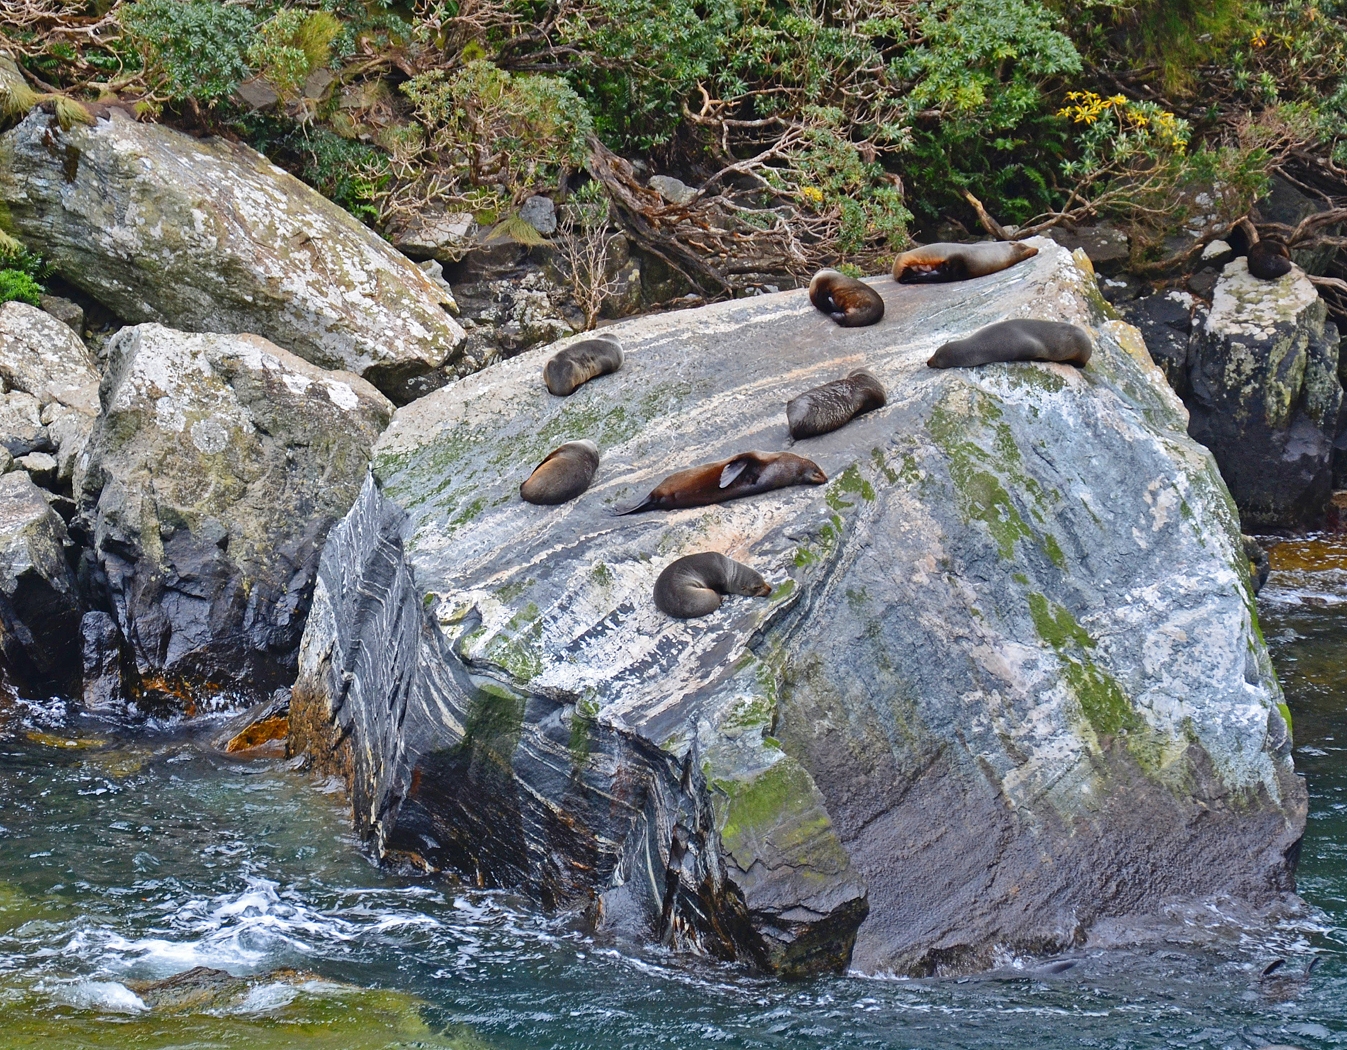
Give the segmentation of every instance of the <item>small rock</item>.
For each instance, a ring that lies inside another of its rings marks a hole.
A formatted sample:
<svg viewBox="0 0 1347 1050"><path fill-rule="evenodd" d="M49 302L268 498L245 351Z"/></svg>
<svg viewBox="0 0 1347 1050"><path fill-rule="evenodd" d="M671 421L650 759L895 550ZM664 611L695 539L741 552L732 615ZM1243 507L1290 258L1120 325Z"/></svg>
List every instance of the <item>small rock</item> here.
<svg viewBox="0 0 1347 1050"><path fill-rule="evenodd" d="M520 209L519 216L541 233L549 236L557 230L557 220L555 206L549 198L542 196L536 195L527 198Z"/></svg>
<svg viewBox="0 0 1347 1050"><path fill-rule="evenodd" d="M1242 541L1245 554L1249 561L1251 577L1254 594L1257 595L1265 584L1270 572L1270 560L1268 554L1255 538L1247 535L1242 535Z"/></svg>
<svg viewBox="0 0 1347 1050"><path fill-rule="evenodd" d="M121 661L122 637L115 620L110 614L100 611L92 611L84 614L80 626L83 679L82 693L84 705L90 711L109 713L119 711L124 707L126 698L122 680Z"/></svg>
<svg viewBox="0 0 1347 1050"><path fill-rule="evenodd" d="M5 474L14 468L14 460L12 454L4 446L0 445L0 475Z"/></svg>
<svg viewBox="0 0 1347 1050"><path fill-rule="evenodd" d="M1125 268L1130 258L1128 237L1124 232L1110 225L1102 224L1097 226L1081 227L1073 231L1058 227L1050 228L1046 233L1070 252L1079 248L1084 250L1097 273L1107 275L1116 274Z"/></svg>
<svg viewBox="0 0 1347 1050"><path fill-rule="evenodd" d="M1145 295L1149 290L1149 285L1133 275L1125 272L1112 276L1098 275L1097 283L1103 298L1110 303L1117 304L1133 300Z"/></svg>
<svg viewBox="0 0 1347 1050"><path fill-rule="evenodd" d="M389 232L391 243L409 257L415 260L433 259L450 263L457 262L474 247L478 226L472 214L465 212L447 212L442 208L428 208L414 214L411 218L390 228Z"/></svg>
<svg viewBox="0 0 1347 1050"><path fill-rule="evenodd" d="M325 66L321 66L309 73L303 86L303 96L307 99L318 101L325 97L336 79L335 74Z"/></svg>
<svg viewBox="0 0 1347 1050"><path fill-rule="evenodd" d="M289 726L290 688L282 687L277 689L269 699L251 707L241 715L229 721L223 730L214 737L214 744L227 753L243 758L284 757L286 740Z"/></svg>
<svg viewBox="0 0 1347 1050"><path fill-rule="evenodd" d="M51 484L56 480L58 461L48 453L40 452L33 452L28 454L15 458L14 463L29 473L35 483L45 486Z"/></svg>
<svg viewBox="0 0 1347 1050"><path fill-rule="evenodd" d="M70 327L77 337L83 335L84 313L83 308L71 300L59 296L43 294L40 299L39 306L41 310Z"/></svg>
<svg viewBox="0 0 1347 1050"><path fill-rule="evenodd" d="M1234 252L1230 244L1224 240L1216 239L1207 244L1201 255L1201 261L1205 264L1218 268L1222 267L1234 257Z"/></svg>
<svg viewBox="0 0 1347 1050"><path fill-rule="evenodd" d="M432 258L422 261L417 264L422 271L443 290L445 298L444 307L454 314L459 314L459 308L455 299L450 285L443 275L443 264L437 259Z"/></svg>
<svg viewBox="0 0 1347 1050"><path fill-rule="evenodd" d="M237 85L236 90L237 95L254 110L266 109L276 104L281 96L265 80L260 77Z"/></svg>
<svg viewBox="0 0 1347 1050"><path fill-rule="evenodd" d="M654 175L648 181L648 186L655 191L668 202L677 205L687 204L697 196L699 191L689 186L680 180L671 176L661 175Z"/></svg>
<svg viewBox="0 0 1347 1050"><path fill-rule="evenodd" d="M1208 266L1191 275L1186 282L1187 289L1194 294L1204 299L1211 299L1219 275L1216 269Z"/></svg>

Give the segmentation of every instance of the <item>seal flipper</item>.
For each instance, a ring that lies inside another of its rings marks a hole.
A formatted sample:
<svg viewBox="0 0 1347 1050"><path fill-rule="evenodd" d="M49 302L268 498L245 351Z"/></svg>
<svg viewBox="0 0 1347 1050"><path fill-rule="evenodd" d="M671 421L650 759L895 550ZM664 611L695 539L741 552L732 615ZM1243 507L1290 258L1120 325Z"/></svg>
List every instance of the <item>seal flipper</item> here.
<svg viewBox="0 0 1347 1050"><path fill-rule="evenodd" d="M722 469L718 484L719 489L727 488L750 466L747 456L740 456L734 458Z"/></svg>
<svg viewBox="0 0 1347 1050"><path fill-rule="evenodd" d="M651 494L639 503L623 510L614 510L614 516L623 516L651 509L657 509L660 505L659 501L654 497Z"/></svg>

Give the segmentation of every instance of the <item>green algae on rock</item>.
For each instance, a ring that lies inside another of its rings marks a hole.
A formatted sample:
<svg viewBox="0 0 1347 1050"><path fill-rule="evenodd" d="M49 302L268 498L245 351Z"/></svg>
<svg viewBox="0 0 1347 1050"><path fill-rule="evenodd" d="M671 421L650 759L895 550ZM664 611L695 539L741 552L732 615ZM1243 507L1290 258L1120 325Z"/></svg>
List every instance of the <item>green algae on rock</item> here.
<svg viewBox="0 0 1347 1050"><path fill-rule="evenodd" d="M942 287L877 282L886 317L870 329L841 329L812 309L803 290L620 323L627 366L560 403L539 382L548 347L500 364L401 409L374 449L373 475L325 548L301 653L290 745L348 780L356 828L380 850L584 913L595 927L798 975L850 965L871 972L933 973L987 967L998 952L1052 951L1080 944L1101 921L1143 922L1173 902L1226 894L1261 901L1289 890L1306 808L1248 589L1237 517L1210 455L1186 435L1184 411L1132 328L1101 314L1091 279L1065 250L1043 239L1036 258L989 277ZM818 462L833 482L640 520L611 514L673 470L750 450L789 448ZM923 364L937 345L1008 317L1038 316L1091 327L1098 349L1086 369L1029 362L937 373ZM713 549L757 568L775 589L769 601L729 600L702 621L673 621L653 608L652 585L672 558ZM780 407L798 392L864 364L891 392L888 405L826 435L790 444ZM587 494L560 509L534 507L509 496L534 465L545 442L593 436L605 457Z"/></svg>

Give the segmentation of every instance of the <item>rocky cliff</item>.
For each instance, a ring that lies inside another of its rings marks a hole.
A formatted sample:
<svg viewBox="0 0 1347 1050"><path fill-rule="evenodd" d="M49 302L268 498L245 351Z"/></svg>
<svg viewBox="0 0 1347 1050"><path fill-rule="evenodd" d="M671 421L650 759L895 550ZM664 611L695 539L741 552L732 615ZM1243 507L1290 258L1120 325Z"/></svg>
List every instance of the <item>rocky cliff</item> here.
<svg viewBox="0 0 1347 1050"><path fill-rule="evenodd" d="M840 330L795 292L626 322L608 330L627 347L627 365L563 400L545 392L540 350L490 368L401 409L375 448L372 476L323 551L291 709L291 746L348 778L357 828L383 851L586 913L595 925L796 974L851 964L867 971L944 972L985 966L997 951L1049 951L1081 943L1101 919L1151 915L1169 901L1225 894L1260 901L1289 889L1306 807L1274 676L1259 634L1235 509L1210 455L1185 434L1186 416L1133 328L1106 319L1091 276L1063 249L1044 241L1035 260L969 284L919 287L878 279L888 316L872 329ZM793 444L832 480L704 509L614 517L671 471L744 451L789 448L784 402L864 364L887 386L890 404L832 434ZM923 364L935 347L998 319L1033 315L1090 326L1099 348L1087 368L1023 363L936 372ZM654 609L654 579L678 555L716 549L755 567L774 586L770 599L732 598L703 620L673 621ZM559 509L522 504L517 485L554 445L592 438L604 454L592 489Z"/></svg>

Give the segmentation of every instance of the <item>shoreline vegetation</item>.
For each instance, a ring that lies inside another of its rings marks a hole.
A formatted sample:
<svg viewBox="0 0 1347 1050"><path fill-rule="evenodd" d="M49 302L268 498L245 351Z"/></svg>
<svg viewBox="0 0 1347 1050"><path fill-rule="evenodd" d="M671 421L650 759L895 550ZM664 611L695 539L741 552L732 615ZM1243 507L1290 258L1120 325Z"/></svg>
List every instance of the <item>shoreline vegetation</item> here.
<svg viewBox="0 0 1347 1050"><path fill-rule="evenodd" d="M872 274L912 241L1030 234L1106 221L1128 234L1132 272L1159 276L1180 269L1212 239L1228 236L1277 175L1326 208L1305 229L1264 231L1336 248L1330 230L1347 193L1347 7L1323 0L1260 4L1244 0L1102 0L1070 5L1054 0L856 0L808 4L778 0L473 0L392 4L377 0L325 0L310 4L186 0L10 0L0 41L18 65L0 73L0 119L10 124L35 104L49 106L63 123L89 121L113 105L141 119L247 142L387 237L432 213L471 220L478 244L545 243L525 207L538 194L559 204L561 254L576 270L600 255L591 243L619 230L702 297L718 298L801 281L822 264ZM42 263L11 243L0 247L0 286L8 297L34 301ZM646 181L655 173L677 176L683 188L671 193ZM579 301L599 278L574 280Z"/></svg>

